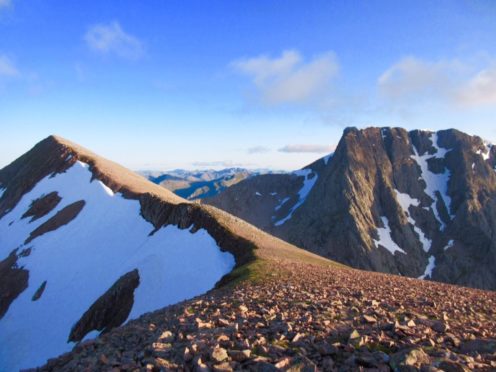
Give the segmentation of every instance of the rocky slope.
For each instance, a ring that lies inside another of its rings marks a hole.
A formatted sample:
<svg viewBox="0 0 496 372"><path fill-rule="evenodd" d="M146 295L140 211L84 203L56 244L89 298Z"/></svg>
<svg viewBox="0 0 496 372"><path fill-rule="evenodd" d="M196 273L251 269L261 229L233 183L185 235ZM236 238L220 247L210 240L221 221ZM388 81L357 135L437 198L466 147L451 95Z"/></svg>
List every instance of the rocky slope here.
<svg viewBox="0 0 496 372"><path fill-rule="evenodd" d="M205 292L215 286L244 275L247 265L256 261L255 250L271 252L275 250L286 256L296 255L326 261L265 234L259 230L215 208L191 203L112 162L101 158L80 146L58 137L50 136L24 155L0 171L0 346L0 370L10 371L42 364L48 358L69 350L78 342L98 335L148 312Z"/></svg>
<svg viewBox="0 0 496 372"><path fill-rule="evenodd" d="M479 138L454 130L434 132L415 130L409 132L400 128L370 128L362 130L347 128L333 155L319 160L299 171L286 175L266 175L254 177L239 183L206 202L240 217L272 234L315 253L358 268L404 275L487 289L496 289L496 171L496 149Z"/></svg>
<svg viewBox="0 0 496 372"><path fill-rule="evenodd" d="M82 343L71 352L49 362L38 371L115 371L119 370L132 371L318 371L494 371L496 367L496 293L395 276L310 263L300 259L267 258L271 268L257 278L213 291L208 294L144 316L95 340Z"/></svg>
<svg viewBox="0 0 496 372"><path fill-rule="evenodd" d="M145 171L137 172L152 182L162 186L168 190L183 198L190 200L195 200L215 196L227 188L235 184L252 176L261 174L263 171L254 171L241 168L227 168L229 169L217 170L192 171L182 170L175 170L167 172L161 172Z"/></svg>

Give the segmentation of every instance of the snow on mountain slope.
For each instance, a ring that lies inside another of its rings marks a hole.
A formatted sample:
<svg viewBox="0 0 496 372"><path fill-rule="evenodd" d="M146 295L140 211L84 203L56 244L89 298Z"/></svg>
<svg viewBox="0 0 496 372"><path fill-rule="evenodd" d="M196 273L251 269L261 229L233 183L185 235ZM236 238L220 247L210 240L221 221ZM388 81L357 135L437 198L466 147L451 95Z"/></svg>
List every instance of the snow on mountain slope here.
<svg viewBox="0 0 496 372"><path fill-rule="evenodd" d="M164 227L151 234L156 228L140 215L140 201L125 198L94 178L87 164L78 161L63 173L45 177L30 191L24 195L14 208L0 219L0 262L16 248L18 256L16 267L29 271L28 287L12 302L0 322L0 370L12 371L42 364L49 358L71 349L75 345L68 340L71 329L93 303L109 289L123 275L137 269L140 283L134 291L134 299L128 320L138 317L142 314L202 293L212 288L223 275L231 271L235 263L231 253L221 252L214 239L203 228L193 233L171 225ZM61 198L57 205L46 214L34 220L23 216L33 206L32 202L54 192ZM66 211L79 202L79 208L66 220L60 221Z"/></svg>
<svg viewBox="0 0 496 372"><path fill-rule="evenodd" d="M420 201L411 197L411 196L405 193L402 193L395 189L396 195L397 200L405 214L409 223L411 224L414 230L418 236L423 248L425 252L429 251L432 245L432 240L428 239L425 235L423 231L417 226L416 221L412 217L408 209L413 206L417 208L420 204Z"/></svg>
<svg viewBox="0 0 496 372"><path fill-rule="evenodd" d="M442 148L438 146L438 137L436 133L431 133L430 138L433 147L437 150L434 155L429 154L428 152L422 155L418 154L417 149L413 146L414 155L410 155L414 159L421 168L422 178L426 184L425 192L434 200L431 206L436 217L441 226L441 230L446 229L446 223L441 219L437 204L438 197L437 193L440 193L442 199L451 218L454 218L451 212L451 198L448 194L448 184L451 174L449 170L445 169L443 173L433 173L429 168L428 161L431 159L443 159L450 150Z"/></svg>
<svg viewBox="0 0 496 372"><path fill-rule="evenodd" d="M432 276L432 273L435 267L435 258L434 256L430 256L428 260L428 264L423 275L419 276L419 279L425 279Z"/></svg>
<svg viewBox="0 0 496 372"><path fill-rule="evenodd" d="M491 149L493 146L492 144L486 141L484 143L484 149L479 149L475 152L482 157L484 161L486 161L490 160L491 150Z"/></svg>
<svg viewBox="0 0 496 372"><path fill-rule="evenodd" d="M286 216L274 222L274 226L279 226L283 224L292 217L294 211L304 203L306 198L312 189L318 177L319 176L310 169L304 169L293 172L293 174L299 177L304 177L303 184L302 188L298 192L298 199L295 205L291 207L291 208ZM284 199L275 209L275 211L279 210L284 204L288 199ZM328 160L323 160L326 162Z"/></svg>
<svg viewBox="0 0 496 372"><path fill-rule="evenodd" d="M385 248L393 255L396 251L402 252L400 253L406 254L406 252L397 245L392 238L391 231L387 217L383 216L381 218L384 227L378 227L377 230L379 236L379 240L373 240L375 245L378 249L380 245Z"/></svg>

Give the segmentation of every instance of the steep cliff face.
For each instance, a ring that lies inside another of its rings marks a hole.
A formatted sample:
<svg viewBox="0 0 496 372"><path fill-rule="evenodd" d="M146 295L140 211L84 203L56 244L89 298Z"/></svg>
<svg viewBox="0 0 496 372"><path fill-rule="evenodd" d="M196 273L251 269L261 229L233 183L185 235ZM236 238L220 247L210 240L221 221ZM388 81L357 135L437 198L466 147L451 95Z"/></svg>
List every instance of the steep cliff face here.
<svg viewBox="0 0 496 372"><path fill-rule="evenodd" d="M208 202L241 217L275 235L311 251L355 267L496 290L496 243L493 238L496 231L496 148L475 137L453 130L434 132L414 130L409 132L400 128L370 128L362 130L347 128L333 155L319 160L301 170L289 175L265 176L255 177L233 186Z"/></svg>

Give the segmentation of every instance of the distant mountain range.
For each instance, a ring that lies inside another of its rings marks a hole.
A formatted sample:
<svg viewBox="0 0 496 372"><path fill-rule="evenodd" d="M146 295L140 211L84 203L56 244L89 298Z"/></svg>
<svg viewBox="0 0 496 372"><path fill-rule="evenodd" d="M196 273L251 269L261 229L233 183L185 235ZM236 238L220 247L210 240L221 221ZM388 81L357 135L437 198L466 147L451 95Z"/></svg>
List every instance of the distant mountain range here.
<svg viewBox="0 0 496 372"><path fill-rule="evenodd" d="M192 171L179 169L168 171L137 171L142 175L152 182L161 186L173 192L180 197L190 200L202 199L208 197L213 197L231 186L236 184L241 181L253 176L271 173L284 173L267 170L250 170L242 168L228 168L220 170L196 170Z"/></svg>
<svg viewBox="0 0 496 372"><path fill-rule="evenodd" d="M334 154L316 161L301 170L288 174L253 176L204 201L238 216L272 234L305 249L354 267L487 289L496 289L496 147L475 136L470 136L456 130L431 131L415 130L409 132L400 128L370 128L362 130L347 128Z"/></svg>

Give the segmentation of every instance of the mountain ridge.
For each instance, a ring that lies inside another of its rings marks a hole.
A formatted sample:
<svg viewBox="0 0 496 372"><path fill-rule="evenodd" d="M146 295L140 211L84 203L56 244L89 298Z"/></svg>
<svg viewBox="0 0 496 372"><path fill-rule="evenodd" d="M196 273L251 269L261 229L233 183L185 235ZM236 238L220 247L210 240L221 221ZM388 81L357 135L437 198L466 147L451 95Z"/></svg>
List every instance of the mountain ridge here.
<svg viewBox="0 0 496 372"><path fill-rule="evenodd" d="M0 292L0 339L4 346L0 352L0 369L18 369L42 363L44 358L66 351L72 342L78 342L87 337L94 337L144 313L204 292L216 286L221 286L248 275L253 266L270 257L304 257L327 265L331 262L283 242L216 208L187 201L112 162L98 156L80 146L59 137L50 136L18 159L0 171L0 275L1 279ZM50 338L34 351L19 347L19 339L25 339L25 345L40 342L45 335ZM57 314L57 320L50 326L52 314ZM187 261L183 255L191 255Z"/></svg>

